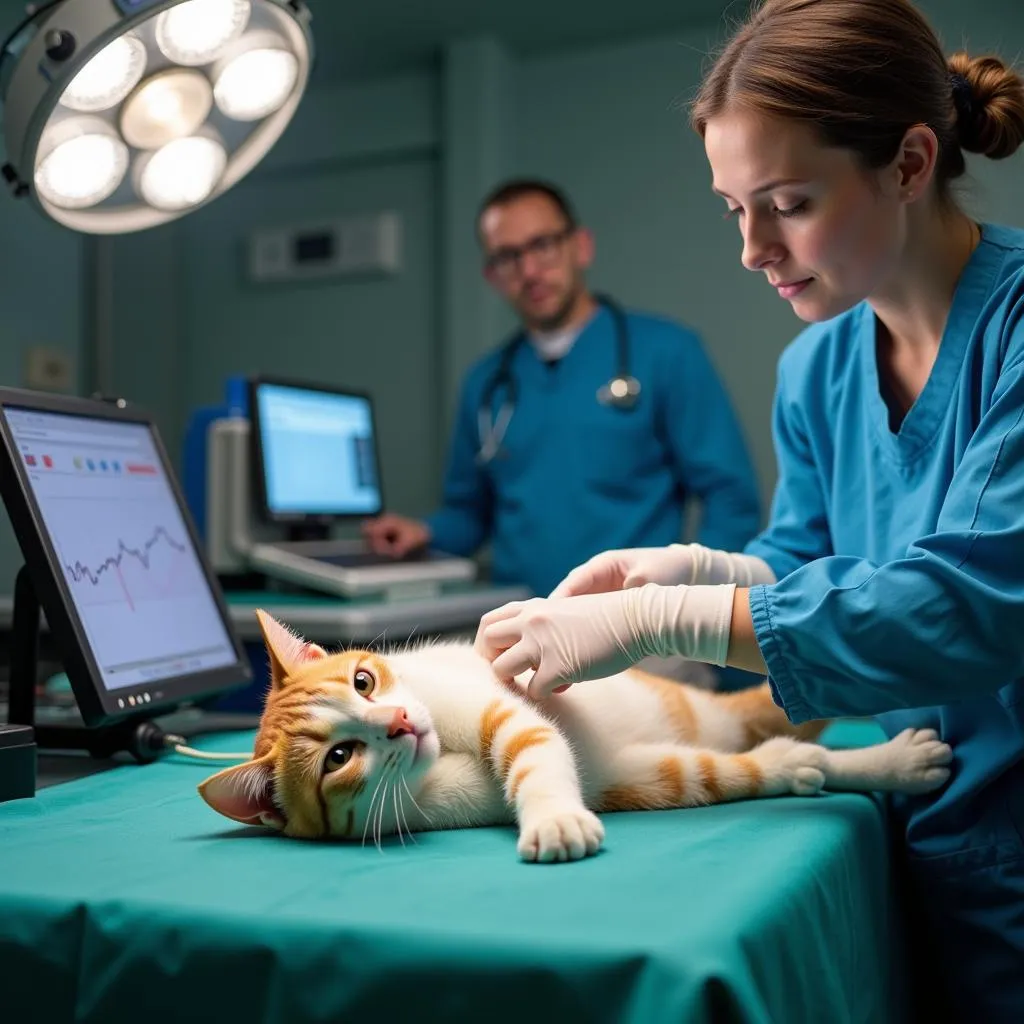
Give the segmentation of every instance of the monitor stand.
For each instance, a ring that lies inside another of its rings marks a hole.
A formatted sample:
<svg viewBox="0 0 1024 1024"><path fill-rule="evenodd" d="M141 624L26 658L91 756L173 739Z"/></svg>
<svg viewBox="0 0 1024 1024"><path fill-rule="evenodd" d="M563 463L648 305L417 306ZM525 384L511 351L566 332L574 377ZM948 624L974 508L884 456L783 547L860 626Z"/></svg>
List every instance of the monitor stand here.
<svg viewBox="0 0 1024 1024"><path fill-rule="evenodd" d="M163 730L151 721L134 716L109 726L36 726L35 721L36 686L38 665L40 606L27 567L22 566L16 577L14 596L9 691L8 724L29 726L34 730L36 746L41 749L83 750L98 758L107 758L125 750L141 763L153 761L166 752Z"/></svg>

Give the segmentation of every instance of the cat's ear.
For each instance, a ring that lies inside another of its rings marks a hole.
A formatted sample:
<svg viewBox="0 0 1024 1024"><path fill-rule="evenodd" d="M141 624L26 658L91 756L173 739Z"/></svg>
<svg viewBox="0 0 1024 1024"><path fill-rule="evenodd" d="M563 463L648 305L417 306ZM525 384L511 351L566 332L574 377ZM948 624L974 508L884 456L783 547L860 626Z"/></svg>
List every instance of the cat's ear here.
<svg viewBox="0 0 1024 1024"><path fill-rule="evenodd" d="M273 801L273 762L269 756L225 769L212 776L199 785L198 790L203 799L217 812L235 821L245 824L262 824L281 831L287 822Z"/></svg>
<svg viewBox="0 0 1024 1024"><path fill-rule="evenodd" d="M256 614L269 656L271 684L274 689L279 688L290 674L303 663L327 657L327 653L318 645L308 642L261 609L257 609Z"/></svg>

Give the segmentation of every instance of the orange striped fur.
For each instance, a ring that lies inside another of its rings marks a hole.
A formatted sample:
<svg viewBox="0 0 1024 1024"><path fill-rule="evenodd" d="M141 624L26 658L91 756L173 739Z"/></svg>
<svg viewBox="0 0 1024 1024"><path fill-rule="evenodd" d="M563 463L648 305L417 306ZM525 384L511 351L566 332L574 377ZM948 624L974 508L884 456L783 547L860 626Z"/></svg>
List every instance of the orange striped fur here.
<svg viewBox="0 0 1024 1024"><path fill-rule="evenodd" d="M296 837L382 841L383 836L429 829L517 823L519 855L528 860L571 860L594 853L602 844L604 827L596 812L668 809L782 794L815 794L829 783L852 788L934 788L944 777L945 744L921 735L858 752L831 752L805 741L820 734L823 721L793 727L772 701L767 683L736 694L714 694L635 670L579 685L538 705L494 677L489 664L466 644L448 643L383 654L352 650L332 655L298 637L265 614L258 613L269 656L271 683L251 762L216 773L199 787L213 809L236 821L269 826Z"/></svg>

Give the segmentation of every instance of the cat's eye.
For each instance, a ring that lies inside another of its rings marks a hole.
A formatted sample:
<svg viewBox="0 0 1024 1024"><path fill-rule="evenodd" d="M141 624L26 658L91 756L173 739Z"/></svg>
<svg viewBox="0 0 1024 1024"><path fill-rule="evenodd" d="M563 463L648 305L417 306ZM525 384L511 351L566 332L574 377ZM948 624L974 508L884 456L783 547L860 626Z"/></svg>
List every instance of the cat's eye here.
<svg viewBox="0 0 1024 1024"><path fill-rule="evenodd" d="M356 741L349 741L334 746L328 753L324 762L324 772L327 773L339 770L347 765L354 755L359 745Z"/></svg>
<svg viewBox="0 0 1024 1024"><path fill-rule="evenodd" d="M364 697L368 697L376 688L376 680L373 674L369 671L365 669L358 669L354 675L353 680L353 686L357 693Z"/></svg>

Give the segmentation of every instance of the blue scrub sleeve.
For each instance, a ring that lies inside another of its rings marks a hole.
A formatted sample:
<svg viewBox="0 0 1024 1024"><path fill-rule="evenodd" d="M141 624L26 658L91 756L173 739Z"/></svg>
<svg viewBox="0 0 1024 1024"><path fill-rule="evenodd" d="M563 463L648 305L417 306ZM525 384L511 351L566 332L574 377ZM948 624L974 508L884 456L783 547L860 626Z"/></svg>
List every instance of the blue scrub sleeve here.
<svg viewBox="0 0 1024 1024"><path fill-rule="evenodd" d="M1024 675L1024 357L1003 369L991 401L953 476L935 531L910 545L903 558L880 565L842 555L823 558L799 568L775 585L752 588L750 601L757 640L768 667L776 697L793 722L844 715L865 716L903 708L934 706L995 692Z"/></svg>
<svg viewBox="0 0 1024 1024"><path fill-rule="evenodd" d="M778 580L811 561L833 554L826 501L821 479L814 462L802 408L788 394L783 359L779 367L773 408L772 429L779 478L773 496L769 526L745 548L745 553L760 557L771 566Z"/></svg>
<svg viewBox="0 0 1024 1024"><path fill-rule="evenodd" d="M479 464L476 459L479 448L477 418L480 388L471 373L463 382L458 411L450 444L443 485L442 506L425 520L432 534L432 546L455 555L468 556L476 552L490 534L493 517L493 496L491 483L485 467Z"/></svg>
<svg viewBox="0 0 1024 1024"><path fill-rule="evenodd" d="M660 376L663 399L663 426L673 456L678 466L682 486L702 502L702 512L697 541L709 548L739 552L761 526L761 507L757 479L741 428L728 394L696 335L687 331L681 332L680 344L672 346L672 362Z"/></svg>

